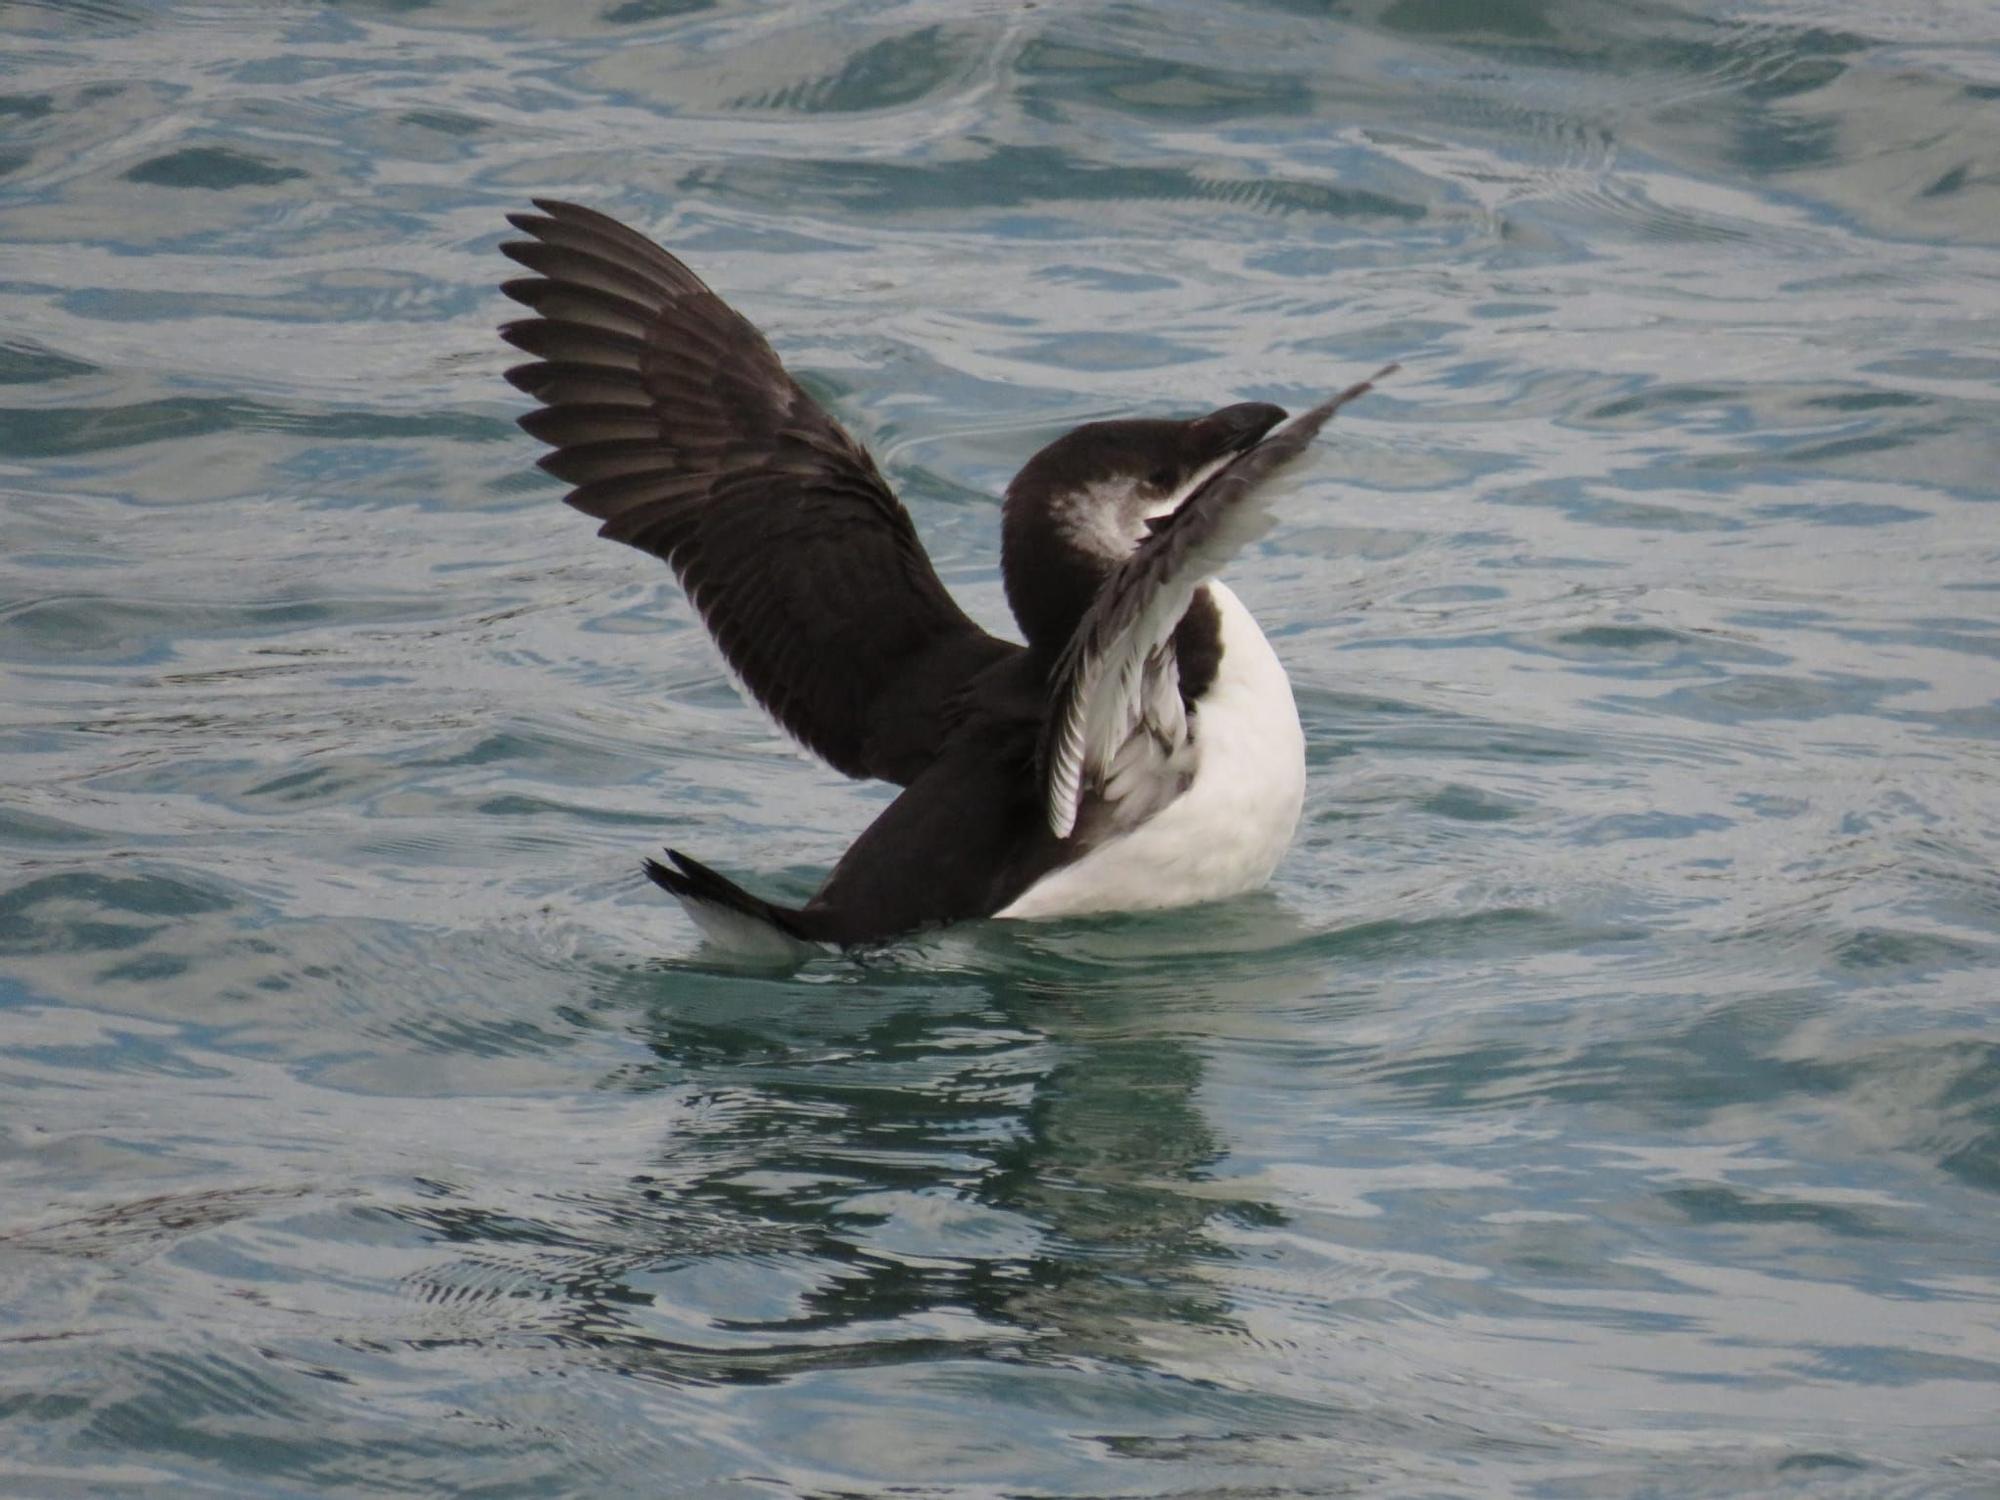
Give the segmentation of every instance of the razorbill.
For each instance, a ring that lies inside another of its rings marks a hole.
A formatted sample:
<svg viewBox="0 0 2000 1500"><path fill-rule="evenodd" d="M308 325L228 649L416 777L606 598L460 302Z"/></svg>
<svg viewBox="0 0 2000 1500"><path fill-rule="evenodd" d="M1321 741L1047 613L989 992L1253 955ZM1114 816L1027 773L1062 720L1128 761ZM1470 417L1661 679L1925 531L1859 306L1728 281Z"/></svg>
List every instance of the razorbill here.
<svg viewBox="0 0 2000 1500"><path fill-rule="evenodd" d="M570 203L536 199L540 213L509 216L528 237L500 249L534 274L502 288L535 315L501 330L506 342L534 357L506 377L541 404L520 425L551 447L540 466L573 486L566 502L603 523L599 533L667 561L738 679L790 734L841 772L903 787L801 908L769 904L676 850L644 867L711 938L738 949L867 943L973 917L1031 918L1188 905L1245 892L1265 882L1292 838L1304 792L1303 737L1285 672L1250 614L1214 573L1272 522L1261 484L1304 449L1340 405L1371 388L1362 381L1291 422L1277 405L1244 402L1192 419L1089 422L1040 450L1008 486L1002 512L1002 577L1026 646L988 635L952 601L872 457L792 379L766 340L675 257L613 218Z"/></svg>

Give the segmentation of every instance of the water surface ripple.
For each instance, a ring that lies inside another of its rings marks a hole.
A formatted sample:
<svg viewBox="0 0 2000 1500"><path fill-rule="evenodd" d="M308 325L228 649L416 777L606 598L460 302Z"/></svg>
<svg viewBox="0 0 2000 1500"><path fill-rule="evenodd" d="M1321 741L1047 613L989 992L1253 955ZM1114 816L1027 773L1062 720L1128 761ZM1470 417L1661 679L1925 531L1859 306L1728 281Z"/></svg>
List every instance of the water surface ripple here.
<svg viewBox="0 0 2000 1500"><path fill-rule="evenodd" d="M1172 0L1157 4L311 1L36 0L0 14L0 1490L19 1495L1973 1495L2000 1479L2000 20L1986 3ZM803 760L733 691L664 571L596 541L533 467L498 341L501 216L538 192L583 198L657 232L748 312L885 465L953 589L997 629L996 494L1022 456L1068 424L1106 415L1311 400L1395 359L1402 373L1339 420L1276 530L1231 572L1290 668L1313 749L1305 824L1269 893L1173 918L967 929L786 975L718 968L635 866L669 839L769 889L802 895L883 799Z"/></svg>

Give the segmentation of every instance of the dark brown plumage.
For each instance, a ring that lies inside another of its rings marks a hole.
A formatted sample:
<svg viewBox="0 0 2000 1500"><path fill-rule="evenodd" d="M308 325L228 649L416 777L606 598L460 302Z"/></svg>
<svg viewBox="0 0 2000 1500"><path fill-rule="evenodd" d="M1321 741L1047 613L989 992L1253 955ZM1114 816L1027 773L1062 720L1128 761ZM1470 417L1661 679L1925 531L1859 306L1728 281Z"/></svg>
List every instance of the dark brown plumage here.
<svg viewBox="0 0 2000 1500"><path fill-rule="evenodd" d="M503 244L502 252L539 275L502 288L538 316L503 327L502 337L538 360L507 372L510 382L545 405L520 424L552 448L540 466L575 486L566 502L603 522L599 534L649 552L670 563L730 665L757 700L793 735L842 773L905 785L933 760L949 728L950 698L969 678L1021 650L977 628L945 591L901 506L866 453L789 375L762 336L671 254L601 213L540 199L541 215L512 215L509 222L535 238Z"/></svg>

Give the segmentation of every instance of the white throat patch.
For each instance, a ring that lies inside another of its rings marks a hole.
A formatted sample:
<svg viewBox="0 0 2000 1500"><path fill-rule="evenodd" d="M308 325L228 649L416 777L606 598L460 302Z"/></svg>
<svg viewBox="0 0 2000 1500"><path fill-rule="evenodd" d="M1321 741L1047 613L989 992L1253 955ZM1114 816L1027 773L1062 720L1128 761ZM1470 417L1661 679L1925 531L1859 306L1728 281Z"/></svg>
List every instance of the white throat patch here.
<svg viewBox="0 0 2000 1500"><path fill-rule="evenodd" d="M1227 453L1202 466L1176 490L1141 509L1135 505L1136 478L1101 481L1062 498L1057 507L1060 528L1067 539L1087 554L1115 564L1125 561L1147 535L1146 522L1172 514L1208 479L1239 454Z"/></svg>

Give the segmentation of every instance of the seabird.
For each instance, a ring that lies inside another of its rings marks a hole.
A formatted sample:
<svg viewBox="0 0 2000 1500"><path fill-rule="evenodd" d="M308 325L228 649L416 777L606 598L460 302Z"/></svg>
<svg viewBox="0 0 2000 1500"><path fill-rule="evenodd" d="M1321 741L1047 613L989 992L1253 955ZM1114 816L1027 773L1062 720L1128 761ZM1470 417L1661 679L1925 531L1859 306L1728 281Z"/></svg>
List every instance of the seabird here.
<svg viewBox="0 0 2000 1500"><path fill-rule="evenodd" d="M506 377L541 404L519 422L550 449L540 466L572 486L566 503L602 522L600 533L668 562L738 680L791 735L839 771L903 787L800 908L766 902L676 849L644 867L712 940L740 950L866 944L973 917L1032 918L1181 906L1228 897L1262 885L1289 844L1302 806L1305 746L1287 676L1254 619L1215 573L1273 523L1264 482L1300 454L1338 407L1371 388L1365 380L1289 422L1279 406L1241 402L1190 420L1135 419L1089 422L1035 453L1008 487L1002 510L1002 576L1025 646L987 634L953 602L873 459L788 373L764 337L670 253L611 217L570 203L535 199L539 213L508 216L527 237L500 249L533 274L502 289L534 314L501 329L504 340L533 357Z"/></svg>

